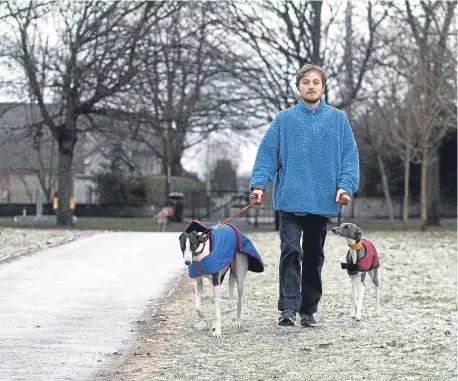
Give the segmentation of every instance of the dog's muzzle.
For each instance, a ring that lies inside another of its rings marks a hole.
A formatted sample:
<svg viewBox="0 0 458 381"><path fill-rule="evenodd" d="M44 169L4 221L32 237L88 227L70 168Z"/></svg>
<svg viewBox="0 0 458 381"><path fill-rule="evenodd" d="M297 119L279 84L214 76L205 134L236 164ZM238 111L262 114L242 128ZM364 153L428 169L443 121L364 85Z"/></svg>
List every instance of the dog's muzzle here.
<svg viewBox="0 0 458 381"><path fill-rule="evenodd" d="M334 227L333 229L332 227L332 231L334 234L338 234L339 228L340 227Z"/></svg>
<svg viewBox="0 0 458 381"><path fill-rule="evenodd" d="M189 266L191 263L191 261L187 260L185 261L185 265Z"/></svg>

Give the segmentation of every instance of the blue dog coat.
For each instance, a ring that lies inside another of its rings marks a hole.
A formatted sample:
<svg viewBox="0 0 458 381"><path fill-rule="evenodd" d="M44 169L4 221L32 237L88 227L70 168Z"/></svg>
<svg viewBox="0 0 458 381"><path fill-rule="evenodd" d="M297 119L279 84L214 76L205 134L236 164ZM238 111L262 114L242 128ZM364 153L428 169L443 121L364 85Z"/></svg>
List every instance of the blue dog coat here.
<svg viewBox="0 0 458 381"><path fill-rule="evenodd" d="M194 220L189 224L185 230L188 233L193 231L200 232L204 232L210 228L210 253L199 262L192 262L188 267L188 273L191 278L195 278L204 274L213 274L228 266L237 252L246 254L248 259L248 270L255 272L264 272L264 266L261 257L250 240L238 228L231 224L215 225L208 228L204 226L199 222Z"/></svg>

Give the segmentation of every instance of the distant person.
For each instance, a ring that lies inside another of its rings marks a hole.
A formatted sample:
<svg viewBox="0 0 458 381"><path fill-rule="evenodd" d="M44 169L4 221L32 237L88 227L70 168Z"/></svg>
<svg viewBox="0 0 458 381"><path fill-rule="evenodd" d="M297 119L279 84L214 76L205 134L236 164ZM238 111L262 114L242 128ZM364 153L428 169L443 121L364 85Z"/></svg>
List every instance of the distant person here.
<svg viewBox="0 0 458 381"><path fill-rule="evenodd" d="M295 325L297 311L301 318L301 327L316 327L315 315L322 293L321 269L325 259L323 251L329 217L338 215L339 203L348 204L359 185L359 157L356 144L349 121L345 113L326 104L322 97L326 84L326 74L323 68L315 65L305 64L296 75L296 85L301 98L294 107L278 113L263 138L258 150L249 187L252 193L251 197L257 205L261 204L264 192L271 181L275 179L273 197L274 209L279 212L279 230L281 245L281 251L279 269L279 294L278 307L280 314L278 325L289 326Z"/></svg>

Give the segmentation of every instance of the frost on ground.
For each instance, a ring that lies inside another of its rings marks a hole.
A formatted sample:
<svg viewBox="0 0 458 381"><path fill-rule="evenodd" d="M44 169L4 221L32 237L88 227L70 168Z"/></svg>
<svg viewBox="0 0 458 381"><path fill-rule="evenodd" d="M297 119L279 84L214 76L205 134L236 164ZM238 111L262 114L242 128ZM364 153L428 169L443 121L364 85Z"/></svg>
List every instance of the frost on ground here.
<svg viewBox="0 0 458 381"><path fill-rule="evenodd" d="M28 254L43 249L65 243L81 237L94 234L94 232L73 230L53 229L48 229L44 230L34 229L0 228L0 262L15 258L21 255Z"/></svg>
<svg viewBox="0 0 458 381"><path fill-rule="evenodd" d="M157 310L154 319L143 328L136 343L118 359L117 368L110 380L263 380L340 380L427 380L436 381L456 379L456 288L457 237L455 233L381 232L368 234L365 238L371 239L377 247L381 262L381 297L382 315L376 318L374 291L370 282L366 282L362 321L358 323L348 316L350 304L350 281L345 271L340 269L340 262L344 260L347 249L344 239L328 234L325 250L326 261L323 270L324 293L316 316L319 326L315 328L277 327L277 316L279 239L276 232L248 234L265 261L266 269L262 274L249 273L244 295L244 329L238 330L232 326L236 313L236 299L228 300L225 288L222 306L223 320L222 339L214 339L210 333L213 310L213 301L210 283L205 280L203 306L208 322L200 321L194 310L194 281L185 276L168 303ZM176 255L181 255L179 250L174 250Z"/></svg>

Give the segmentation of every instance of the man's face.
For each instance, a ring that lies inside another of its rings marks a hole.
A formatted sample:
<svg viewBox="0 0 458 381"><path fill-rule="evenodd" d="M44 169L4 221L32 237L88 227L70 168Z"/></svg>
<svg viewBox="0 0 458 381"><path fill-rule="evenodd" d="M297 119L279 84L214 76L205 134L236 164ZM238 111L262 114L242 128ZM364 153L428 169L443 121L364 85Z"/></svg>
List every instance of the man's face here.
<svg viewBox="0 0 458 381"><path fill-rule="evenodd" d="M302 78L299 84L299 90L301 97L306 103L313 104L319 101L324 91L324 87L322 82L321 75L315 71L312 70Z"/></svg>

